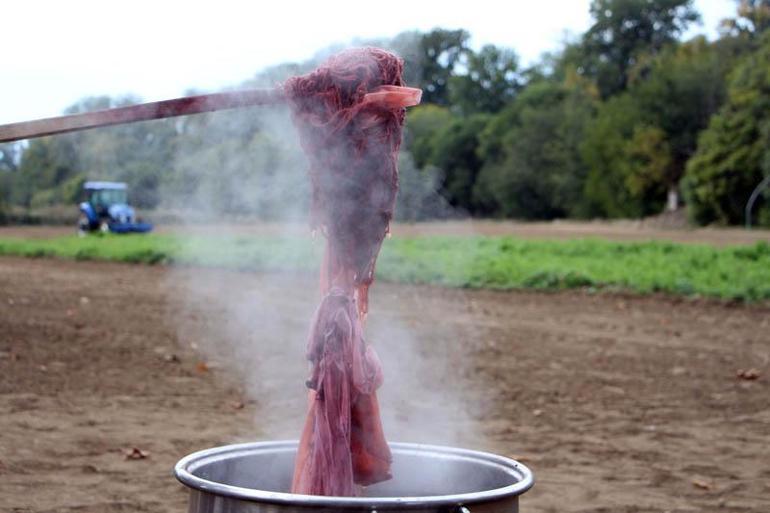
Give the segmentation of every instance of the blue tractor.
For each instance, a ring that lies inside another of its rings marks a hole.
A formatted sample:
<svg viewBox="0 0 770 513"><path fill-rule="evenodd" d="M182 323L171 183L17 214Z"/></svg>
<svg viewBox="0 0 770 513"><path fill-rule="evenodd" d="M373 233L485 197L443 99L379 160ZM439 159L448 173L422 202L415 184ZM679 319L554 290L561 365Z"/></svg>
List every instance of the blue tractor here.
<svg viewBox="0 0 770 513"><path fill-rule="evenodd" d="M83 234L93 231L120 233L130 233L135 232L142 233L151 231L153 226L149 223L137 220L134 208L127 204L127 185L121 182L87 181L83 187L86 200L79 205L80 213L78 221L78 233Z"/></svg>

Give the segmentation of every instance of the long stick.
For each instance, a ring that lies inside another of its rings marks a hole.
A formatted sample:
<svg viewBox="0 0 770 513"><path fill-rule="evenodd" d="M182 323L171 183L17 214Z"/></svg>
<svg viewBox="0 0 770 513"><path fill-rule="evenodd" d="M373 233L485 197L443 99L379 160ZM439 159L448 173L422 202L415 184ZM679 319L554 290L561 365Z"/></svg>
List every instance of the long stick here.
<svg viewBox="0 0 770 513"><path fill-rule="evenodd" d="M6 142L118 124L157 119L250 106L280 103L285 99L280 89L260 89L207 94L147 103L92 112L0 125L0 142Z"/></svg>

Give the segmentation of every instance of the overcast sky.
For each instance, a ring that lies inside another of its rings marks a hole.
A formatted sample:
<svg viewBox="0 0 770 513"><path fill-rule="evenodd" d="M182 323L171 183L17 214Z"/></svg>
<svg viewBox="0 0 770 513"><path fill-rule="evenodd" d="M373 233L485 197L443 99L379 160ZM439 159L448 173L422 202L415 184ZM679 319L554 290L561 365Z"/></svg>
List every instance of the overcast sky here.
<svg viewBox="0 0 770 513"><path fill-rule="evenodd" d="M56 115L79 98L89 95L134 93L149 101L181 96L189 88L211 90L245 81L262 67L287 61L304 60L331 43L346 43L355 38L387 37L412 28L425 31L438 26L469 29L474 47L489 43L513 48L527 64L544 52L556 49L567 33L577 34L589 27L588 0L521 0L423 1L419 0L361 1L252 1L134 0L130 2L74 0L26 1L4 2L0 35L0 124ZM703 25L692 30L714 36L718 21L734 12L733 0L696 0L695 4L703 16Z"/></svg>

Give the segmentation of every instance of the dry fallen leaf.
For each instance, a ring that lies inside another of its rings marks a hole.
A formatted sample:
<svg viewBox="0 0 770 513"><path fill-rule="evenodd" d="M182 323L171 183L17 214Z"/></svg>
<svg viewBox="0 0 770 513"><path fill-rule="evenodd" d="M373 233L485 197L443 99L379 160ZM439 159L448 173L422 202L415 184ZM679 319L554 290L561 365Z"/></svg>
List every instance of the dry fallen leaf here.
<svg viewBox="0 0 770 513"><path fill-rule="evenodd" d="M230 405L233 409L238 410L243 409L245 406L244 402L240 401L232 401L230 404Z"/></svg>
<svg viewBox="0 0 770 513"><path fill-rule="evenodd" d="M736 374L739 379L748 380L757 380L760 376L760 372L754 368L748 369L739 369Z"/></svg>
<svg viewBox="0 0 770 513"><path fill-rule="evenodd" d="M693 486L700 489L706 490L710 490L713 488L713 484L707 481L699 479L693 479L692 482Z"/></svg>
<svg viewBox="0 0 770 513"><path fill-rule="evenodd" d="M200 373L205 373L209 371L209 367L206 362L200 361L196 364L196 370Z"/></svg>
<svg viewBox="0 0 770 513"><path fill-rule="evenodd" d="M149 457L150 453L136 447L133 447L129 449L124 449L123 452L125 459L130 460L134 460L145 459Z"/></svg>
<svg viewBox="0 0 770 513"><path fill-rule="evenodd" d="M99 470L93 465L88 464L82 466L81 469L82 472L88 474L95 474L99 473Z"/></svg>

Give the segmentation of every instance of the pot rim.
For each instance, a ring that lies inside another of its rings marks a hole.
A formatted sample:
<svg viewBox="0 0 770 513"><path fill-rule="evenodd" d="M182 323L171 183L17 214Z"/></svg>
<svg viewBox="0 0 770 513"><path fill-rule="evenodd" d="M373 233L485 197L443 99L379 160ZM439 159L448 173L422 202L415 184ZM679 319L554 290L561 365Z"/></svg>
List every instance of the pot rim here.
<svg viewBox="0 0 770 513"><path fill-rule="evenodd" d="M174 467L174 474L181 483L193 489L213 494L247 501L298 506L367 509L404 509L440 506L461 506L495 501L520 495L530 489L534 483L534 477L530 469L513 459L491 453L445 446L410 443L389 443L393 452L408 453L423 453L430 452L493 464L518 477L518 481L511 485L494 489L468 493L444 495L400 497L348 497L307 495L252 489L220 483L197 477L193 473L199 466L219 460L227 459L238 453L252 453L257 449L281 449L298 447L296 440L255 442L228 445L198 451L182 458Z"/></svg>

